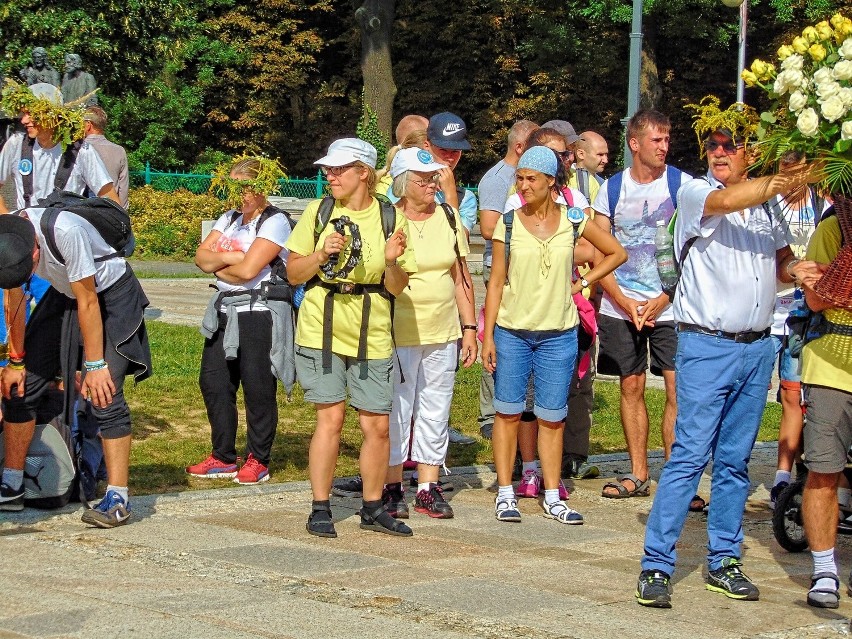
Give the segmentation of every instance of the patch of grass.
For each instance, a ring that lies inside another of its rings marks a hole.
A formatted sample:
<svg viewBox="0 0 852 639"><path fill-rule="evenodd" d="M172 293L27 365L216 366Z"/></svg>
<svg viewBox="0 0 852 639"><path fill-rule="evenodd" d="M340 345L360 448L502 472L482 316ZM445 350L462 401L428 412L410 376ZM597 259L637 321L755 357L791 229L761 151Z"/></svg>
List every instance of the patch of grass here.
<svg viewBox="0 0 852 639"><path fill-rule="evenodd" d="M154 362L154 376L136 387L128 380L125 390L132 411L134 440L131 452L131 489L137 494L186 490L231 485L225 480L207 480L191 478L183 470L185 466L203 460L210 452L210 429L198 384L198 375L203 339L197 329L153 321L147 323ZM304 402L301 391L297 386L290 401L280 389L278 430L272 452L271 481L303 480L307 478L308 449L315 424L315 412L312 405ZM453 466L492 463L491 443L478 437L478 400L481 366L476 364L468 369L461 369L457 376L451 414L451 424L466 434L476 436L477 443L467 446L451 446L447 464ZM591 449L592 454L623 451L625 446L619 415L619 391L617 383L596 382ZM355 411L347 410L336 475L343 476L357 474L361 435ZM661 448L659 425L664 403L664 391L649 388L646 394L651 425L650 448ZM770 403L765 411L759 440L777 440L780 406ZM245 450L244 412L240 393L240 428L237 451Z"/></svg>

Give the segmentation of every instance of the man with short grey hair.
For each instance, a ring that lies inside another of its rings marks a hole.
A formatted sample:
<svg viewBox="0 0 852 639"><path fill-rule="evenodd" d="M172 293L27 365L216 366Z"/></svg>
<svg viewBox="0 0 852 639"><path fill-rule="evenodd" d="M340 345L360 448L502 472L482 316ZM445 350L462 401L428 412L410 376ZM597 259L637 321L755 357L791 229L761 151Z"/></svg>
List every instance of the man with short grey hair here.
<svg viewBox="0 0 852 639"><path fill-rule="evenodd" d="M97 84L93 75L82 70L82 59L77 53L66 53L65 58L65 73L62 79L61 89L64 102L71 103L86 97L85 105L89 106L99 104L96 94Z"/></svg>
<svg viewBox="0 0 852 639"><path fill-rule="evenodd" d="M108 140L104 135L108 119L104 110L98 106L90 106L84 115L85 127L85 139L97 152L106 167L118 195L121 206L127 209L129 204L129 179L127 155L123 147Z"/></svg>

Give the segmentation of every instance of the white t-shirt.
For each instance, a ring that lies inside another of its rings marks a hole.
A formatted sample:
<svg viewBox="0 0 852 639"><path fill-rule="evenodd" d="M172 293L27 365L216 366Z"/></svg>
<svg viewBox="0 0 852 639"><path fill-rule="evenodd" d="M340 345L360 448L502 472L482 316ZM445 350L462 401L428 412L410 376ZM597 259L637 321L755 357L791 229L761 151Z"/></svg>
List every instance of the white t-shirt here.
<svg viewBox="0 0 852 639"><path fill-rule="evenodd" d="M831 205L824 201L820 211L815 211L814 207L816 203L808 190L807 200L800 208L791 206L780 196L773 198L770 209L774 216L778 218L784 231L787 242L790 246L796 258L804 259L808 244L816 226L816 222L825 210ZM772 327L772 334L781 336L785 334L785 322L794 299L795 286L789 283L776 282L776 302Z"/></svg>
<svg viewBox="0 0 852 639"><path fill-rule="evenodd" d="M592 205L594 210L610 218L615 238L620 242L627 252L628 260L614 271L616 281L625 296L641 301L647 301L662 295L662 286L657 272L654 241L658 220L664 220L667 225L674 214L674 206L669 191L666 171L657 179L650 183L640 184L633 179L629 169L622 172L623 178L614 218L610 209L608 190L608 180L602 184ZM605 292L600 305L600 313L607 316L630 320L629 316ZM670 304L658 316L658 321L673 321L673 316ZM691 176L681 172L681 185L691 180Z"/></svg>
<svg viewBox="0 0 852 639"><path fill-rule="evenodd" d="M688 239L697 237L682 266L682 275L675 295L674 308L675 320L726 332L761 331L771 326L775 303L776 251L787 245L783 227L761 206L725 215L704 216L705 201L715 188L722 188L722 184L711 177L709 182L698 178L685 185L678 194L679 212L675 225L674 246L677 256Z"/></svg>
<svg viewBox="0 0 852 639"><path fill-rule="evenodd" d="M279 256L286 263L289 252L284 246L291 232L291 228L287 217L283 214L275 214L268 217L257 232L257 224L261 216L257 216L247 224L242 224L242 214L231 223L232 210L221 215L214 225L213 230L222 233L214 246L213 251L241 251L245 254L257 237L265 239L280 246ZM220 292L247 291L258 289L264 281L270 280L271 274L271 269L269 265L265 265L255 278L242 284L231 284L217 278L217 287ZM239 311L252 310L248 307L238 307Z"/></svg>
<svg viewBox="0 0 852 639"><path fill-rule="evenodd" d="M87 187L95 194L108 184L113 182L97 151L87 142L83 142L80 148L73 168L64 189L82 195ZM31 205L37 205L40 199L47 197L55 190L54 182L63 152L61 144L57 144L46 150L36 141L34 145L32 173L33 179L33 193L30 201ZM21 147L24 140L24 134L15 134L5 145L0 153L0 184L5 183L11 175L15 185L17 202L17 208L25 208L25 204L21 171Z"/></svg>
<svg viewBox="0 0 852 639"><path fill-rule="evenodd" d="M67 211L61 211L57 217L54 232L55 243L65 263L61 264L52 253L44 236L41 231L40 219L46 209L35 207L27 209L27 214L34 226L39 247L39 261L34 272L39 276L49 281L52 286L69 298L74 298L70 284L94 275L97 293L102 292L114 284L126 272L126 261L122 258L114 258L95 263L95 258L115 253L114 249L105 242L95 228L87 221L79 216Z"/></svg>

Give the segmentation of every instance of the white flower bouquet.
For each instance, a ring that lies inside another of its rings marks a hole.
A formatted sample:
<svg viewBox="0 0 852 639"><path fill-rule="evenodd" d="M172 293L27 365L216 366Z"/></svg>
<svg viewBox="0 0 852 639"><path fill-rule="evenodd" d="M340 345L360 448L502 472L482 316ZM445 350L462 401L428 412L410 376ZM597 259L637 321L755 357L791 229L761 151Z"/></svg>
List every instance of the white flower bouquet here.
<svg viewBox="0 0 852 639"><path fill-rule="evenodd" d="M761 120L757 133L760 155L755 167L772 170L785 152L791 150L799 151L809 158L824 161L826 176L821 185L827 192L852 195L852 20L838 13L829 20L805 28L801 35L779 48L777 54L779 70L773 64L757 59L741 74L746 85L763 89L773 101L771 109L761 114Z"/></svg>

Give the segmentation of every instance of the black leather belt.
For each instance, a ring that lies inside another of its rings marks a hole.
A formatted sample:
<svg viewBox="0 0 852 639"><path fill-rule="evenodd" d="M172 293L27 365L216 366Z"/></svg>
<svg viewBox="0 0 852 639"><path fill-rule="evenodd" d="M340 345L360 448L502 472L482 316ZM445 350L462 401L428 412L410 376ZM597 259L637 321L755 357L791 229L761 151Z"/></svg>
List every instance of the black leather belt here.
<svg viewBox="0 0 852 639"><path fill-rule="evenodd" d="M677 331L691 332L718 337L740 343L752 343L769 336L771 332L770 327L762 331L746 331L734 333L718 330L714 330L694 324L679 322L677 325Z"/></svg>

